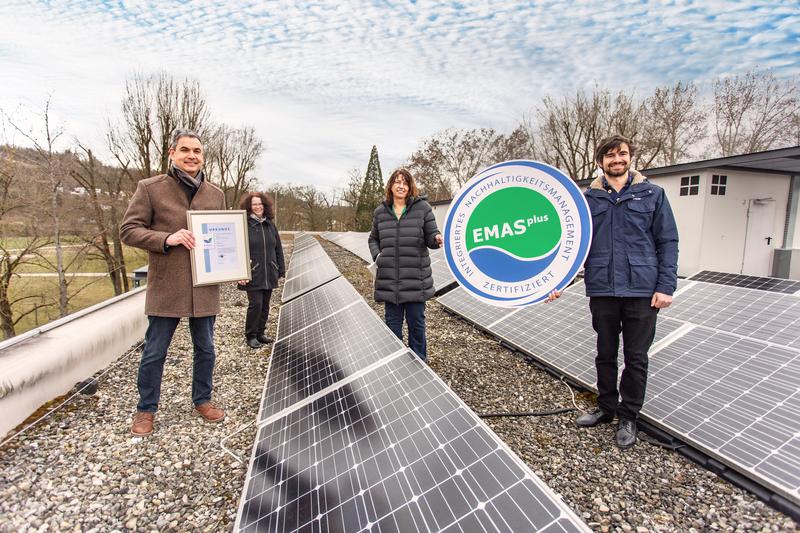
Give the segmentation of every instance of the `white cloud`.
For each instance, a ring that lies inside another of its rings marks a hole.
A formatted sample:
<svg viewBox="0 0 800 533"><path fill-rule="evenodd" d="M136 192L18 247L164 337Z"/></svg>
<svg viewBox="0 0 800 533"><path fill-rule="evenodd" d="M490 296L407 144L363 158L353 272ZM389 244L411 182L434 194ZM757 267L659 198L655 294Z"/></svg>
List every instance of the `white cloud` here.
<svg viewBox="0 0 800 533"><path fill-rule="evenodd" d="M55 111L70 131L88 143L102 144L105 116L116 113L126 78L134 71L166 70L198 79L209 95L216 118L235 125L253 124L268 148L258 168L262 179L335 186L353 166L364 167L372 144L377 144L386 170L401 163L423 138L449 126L509 128L545 94L555 95L599 83L612 89L635 88L642 94L678 79L706 82L717 76L758 66L775 68L781 76L799 72L797 43L800 14L794 9L762 3L679 1L670 6L627 1L605 6L590 1L521 3L502 1L443 3L422 0L395 5L332 1L306 2L233 3L209 0L181 4L141 1L106 4L84 0L53 0L46 2L11 2L0 7L0 71L14 83L0 83L0 107L37 106L52 92Z"/></svg>

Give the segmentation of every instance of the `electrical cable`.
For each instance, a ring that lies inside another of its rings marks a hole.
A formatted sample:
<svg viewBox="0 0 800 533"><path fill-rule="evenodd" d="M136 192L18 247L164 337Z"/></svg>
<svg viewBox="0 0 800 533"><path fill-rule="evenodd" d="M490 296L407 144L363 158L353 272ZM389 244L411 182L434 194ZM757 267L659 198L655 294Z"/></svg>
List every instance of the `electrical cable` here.
<svg viewBox="0 0 800 533"><path fill-rule="evenodd" d="M503 412L479 414L479 418L502 417L539 417L555 415L575 411L575 408L569 407L571 408L561 408L545 411L519 412Z"/></svg>
<svg viewBox="0 0 800 533"><path fill-rule="evenodd" d="M242 459L232 451L225 446L224 444L226 440L239 433L248 427L255 423L255 419L254 419L233 432L227 435L221 439L220 444L223 451L233 457L237 461L241 464L244 464L244 460Z"/></svg>
<svg viewBox="0 0 800 533"><path fill-rule="evenodd" d="M665 442L663 442L653 437L646 433L640 431L638 435L639 440L641 440L650 444L656 446L669 450L675 451L682 448L686 447L686 444L682 443L672 444Z"/></svg>
<svg viewBox="0 0 800 533"><path fill-rule="evenodd" d="M115 367L132 354L139 350L145 341L140 341L126 353L121 356L118 360L103 371L95 378L86 380L85 384L60 404L29 424L19 431L1 442L0 447L1 448L43 420L59 410L76 396L82 392L86 388L93 384Z"/></svg>
<svg viewBox="0 0 800 533"><path fill-rule="evenodd" d="M478 414L478 418L505 417L538 417L551 416L576 411L583 413L586 412L577 405L576 398L573 389L562 377L559 381L563 383L570 392L572 401L574 407L560 408L543 411L517 412L501 412Z"/></svg>

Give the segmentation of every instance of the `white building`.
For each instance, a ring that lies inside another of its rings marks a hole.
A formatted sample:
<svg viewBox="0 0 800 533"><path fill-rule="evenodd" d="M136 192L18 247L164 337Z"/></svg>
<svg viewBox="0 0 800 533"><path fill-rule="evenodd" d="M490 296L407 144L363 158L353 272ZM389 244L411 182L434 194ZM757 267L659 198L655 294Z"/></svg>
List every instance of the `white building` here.
<svg viewBox="0 0 800 533"><path fill-rule="evenodd" d="M800 219L797 214L800 201L800 146L744 155L713 159L642 171L650 180L665 189L677 221L680 238L679 275L688 276L700 270L709 270L760 276L773 276L800 280ZM438 225L442 229L450 200L432 203ZM585 188L590 180L578 183Z"/></svg>

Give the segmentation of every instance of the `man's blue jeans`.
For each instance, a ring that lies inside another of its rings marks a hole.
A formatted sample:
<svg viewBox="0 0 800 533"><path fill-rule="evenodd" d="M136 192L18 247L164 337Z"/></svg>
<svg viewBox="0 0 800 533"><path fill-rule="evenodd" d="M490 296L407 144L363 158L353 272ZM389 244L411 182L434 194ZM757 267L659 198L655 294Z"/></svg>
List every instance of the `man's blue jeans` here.
<svg viewBox="0 0 800 533"><path fill-rule="evenodd" d="M397 305L385 301L385 323L402 342L403 338L402 330L404 317L408 325L408 346L425 362L427 354L425 326L425 302L410 302Z"/></svg>
<svg viewBox="0 0 800 533"><path fill-rule="evenodd" d="M149 325L146 333L144 347L139 368L137 384L140 398L136 409L145 412L155 412L158 408L164 364L168 348L180 318L148 316ZM196 406L210 401L213 387L213 372L215 361L215 353L213 341L213 332L216 316L189 318L189 326L194 349L192 395L192 403Z"/></svg>

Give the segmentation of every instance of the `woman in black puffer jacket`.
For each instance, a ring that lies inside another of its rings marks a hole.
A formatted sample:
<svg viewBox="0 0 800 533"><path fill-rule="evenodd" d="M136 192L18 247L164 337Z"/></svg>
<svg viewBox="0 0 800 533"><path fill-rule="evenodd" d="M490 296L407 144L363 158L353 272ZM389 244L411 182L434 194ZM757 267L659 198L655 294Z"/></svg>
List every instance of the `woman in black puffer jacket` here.
<svg viewBox="0 0 800 533"><path fill-rule="evenodd" d="M432 272L428 248L439 248L442 243L442 236L437 227L431 207L424 198L420 198L412 175L405 169L397 169L390 177L385 188L385 201L374 211L372 228L369 238L370 251L377 267L374 297L377 302L385 302L385 322L401 341L404 316L409 330L408 345L422 360L426 360L425 314L425 301L434 295Z"/></svg>
<svg viewBox="0 0 800 533"><path fill-rule="evenodd" d="M249 246L251 266L251 280L242 280L238 282L238 288L247 292L249 304L247 310L245 326L245 334L248 346L255 349L274 340L265 335L265 328L268 319L271 293L278 285L278 280L285 275L285 262L279 233L274 223L274 208L271 200L265 193L255 192L246 194L240 200L240 208L247 211Z"/></svg>

